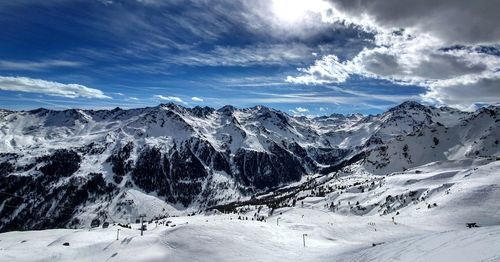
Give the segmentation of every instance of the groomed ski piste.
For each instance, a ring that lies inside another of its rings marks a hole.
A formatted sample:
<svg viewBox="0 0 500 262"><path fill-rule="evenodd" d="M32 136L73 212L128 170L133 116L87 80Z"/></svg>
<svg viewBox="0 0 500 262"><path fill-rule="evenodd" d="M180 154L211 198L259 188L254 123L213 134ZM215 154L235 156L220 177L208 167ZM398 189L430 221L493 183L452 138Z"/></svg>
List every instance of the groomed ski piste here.
<svg viewBox="0 0 500 262"><path fill-rule="evenodd" d="M131 229L111 224L108 228L62 229L0 233L0 261L500 261L500 161L496 158L469 159L438 161L404 171L382 176L373 175L360 169L349 175L338 174L333 180L327 176L318 178L327 185L341 189L327 193L324 197L312 196L307 190L299 193L305 197L293 207L277 208L261 222L253 218L270 213L265 208L249 205L234 213L226 214L213 210L191 216L174 216L147 223L145 234L140 236L140 224L131 224ZM148 204L155 205L147 196L134 191L136 202L143 206L147 217L152 217L156 207L147 208ZM362 191L355 190L361 182L368 186ZM467 228L467 223L476 223L478 227ZM383 209L392 211L384 215ZM330 208L331 203L335 203L335 209Z"/></svg>

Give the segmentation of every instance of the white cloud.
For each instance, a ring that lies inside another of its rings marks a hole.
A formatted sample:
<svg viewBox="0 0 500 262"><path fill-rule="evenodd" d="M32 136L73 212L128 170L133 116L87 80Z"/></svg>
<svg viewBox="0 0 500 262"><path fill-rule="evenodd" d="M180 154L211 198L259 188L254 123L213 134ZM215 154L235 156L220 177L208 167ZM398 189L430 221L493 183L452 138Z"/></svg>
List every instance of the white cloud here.
<svg viewBox="0 0 500 262"><path fill-rule="evenodd" d="M422 99L425 101L458 108L464 110L475 110L475 104L500 104L500 76L496 78L479 78L466 83L457 82L444 85L433 85L429 88L428 92L422 95Z"/></svg>
<svg viewBox="0 0 500 262"><path fill-rule="evenodd" d="M462 108L468 108L474 103L491 103L493 99L485 99L481 91L491 94L485 90L490 88L480 88L480 84L497 83L500 76L500 57L475 51L477 47L462 48L446 50L438 41L427 36L408 37L404 36L393 37L388 41L386 37L378 42L380 46L370 49L365 49L351 60L339 62L334 55L325 56L306 69L300 68L301 75L294 77L288 75L287 82L302 84L327 84L344 82L352 75L360 75L373 78L388 80L401 85L416 85L426 87L428 91L422 97L426 100L442 104L447 104ZM467 94L467 99L463 99L462 94Z"/></svg>
<svg viewBox="0 0 500 262"><path fill-rule="evenodd" d="M444 104L452 103L463 108L469 107L473 103L481 103L493 100L485 98L481 91L491 95L491 86L500 79L500 56L477 51L485 43L494 43L493 48L500 49L500 31L497 26L499 17L488 10L484 18L481 13L485 10L484 3L476 1L457 1L445 0L437 4L433 1L380 0L368 1L364 0L352 1L339 0L333 3L334 8L327 20L332 23L341 22L356 25L375 34L374 47L364 49L350 60L340 61L334 53L317 59L311 66L298 69L300 75L287 77L285 81L298 84L315 85L338 83L344 82L353 75L388 80L401 85L417 85L427 88L427 93L422 95L423 99ZM466 13L476 13L477 16L447 16ZM442 10L443 12L428 12L432 9ZM492 32L483 30L493 26ZM462 94L468 94L467 100L462 98ZM477 17L477 19L466 19L462 17ZM456 46L463 42L465 46ZM482 84L489 85L481 88ZM484 24L484 28L478 25ZM442 20L448 18L452 20Z"/></svg>
<svg viewBox="0 0 500 262"><path fill-rule="evenodd" d="M303 115L308 112L309 112L309 109L301 107L297 107L294 109L288 110L291 112L295 115Z"/></svg>
<svg viewBox="0 0 500 262"><path fill-rule="evenodd" d="M320 112L324 112L328 110L328 108L324 107L320 107L319 110Z"/></svg>
<svg viewBox="0 0 500 262"><path fill-rule="evenodd" d="M204 100L202 98L196 97L192 97L191 100L195 102L203 102Z"/></svg>
<svg viewBox="0 0 500 262"><path fill-rule="evenodd" d="M40 93L53 96L58 96L70 98L75 98L82 97L89 98L110 99L111 97L107 96L100 90L77 84L66 84L38 79L34 79L26 77L4 77L0 76L0 90L15 91L21 92Z"/></svg>
<svg viewBox="0 0 500 262"><path fill-rule="evenodd" d="M320 59L316 60L314 64L307 68L300 68L298 69L301 75L296 77L288 76L286 80L288 82L299 84L322 84L331 83L342 82L346 81L352 71L348 69L348 65L340 62L337 56L333 55L327 55Z"/></svg>
<svg viewBox="0 0 500 262"><path fill-rule="evenodd" d="M158 99L170 101L182 103L184 101L180 98L175 96L168 96L158 95L154 95L153 97Z"/></svg>
<svg viewBox="0 0 500 262"><path fill-rule="evenodd" d="M500 65L500 57L474 51L473 48L462 50L445 50L441 43L428 36L410 36L406 35L396 36L390 36L380 33L377 38L377 47L363 50L351 60L340 62L335 55L326 55L307 68L299 68L300 75L295 77L291 76L286 77L288 82L303 84L321 84L345 82L351 75L360 75L389 80L399 84L415 84L423 86L428 86L436 82L453 79L464 79L464 76L472 76L480 74L493 74Z"/></svg>
<svg viewBox="0 0 500 262"><path fill-rule="evenodd" d="M297 106L296 111L301 113L308 112L309 112L309 110L305 108L299 107L298 108Z"/></svg>

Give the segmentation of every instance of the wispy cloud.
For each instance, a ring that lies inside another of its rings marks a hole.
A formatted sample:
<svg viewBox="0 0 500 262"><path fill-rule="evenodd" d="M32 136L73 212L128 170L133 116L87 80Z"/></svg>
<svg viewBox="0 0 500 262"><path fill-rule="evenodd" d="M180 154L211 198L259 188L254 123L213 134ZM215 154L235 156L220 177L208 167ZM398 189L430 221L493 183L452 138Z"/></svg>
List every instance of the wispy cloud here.
<svg viewBox="0 0 500 262"><path fill-rule="evenodd" d="M166 1L158 0L153 4L142 1L118 1L114 4L98 9L90 25L98 32L103 31L114 38L109 41L116 41L110 47L95 49L85 47L73 52L74 56L83 55L90 61L103 60L109 65L105 70L128 70L145 73L164 74L172 66L237 66L246 67L256 65L299 65L313 61L313 53L320 55L330 48L335 48L340 52L353 53L353 49L358 53L366 43L348 41L358 36L332 30L331 24L322 22L316 11L308 10L299 24L288 25L279 20L273 10L273 1L265 0L246 1L242 0L199 1L195 0L177 1ZM303 6L310 6L310 1L304 1ZM328 42L335 37L335 46ZM337 25L334 29L342 27ZM313 2L324 2L319 0Z"/></svg>
<svg viewBox="0 0 500 262"><path fill-rule="evenodd" d="M299 64L314 59L312 53L316 50L303 44L259 44L245 47L237 47L217 46L208 51L194 51L183 53L179 55L172 55L163 60L167 63L172 64L196 66L239 66L270 65Z"/></svg>
<svg viewBox="0 0 500 262"><path fill-rule="evenodd" d="M395 105L394 103L386 103L382 105L375 103L373 99L363 97L347 96L342 96L320 93L310 92L312 93L297 93L285 94L261 93L260 96L254 96L246 98L232 98L228 101L235 104L246 104L250 105L261 104L301 104L299 105L308 104L331 104L347 106L354 106L374 109L379 110L385 110L389 107ZM220 99L211 99L222 105L227 103L228 100ZM405 100L405 96L401 96L401 101Z"/></svg>
<svg viewBox="0 0 500 262"><path fill-rule="evenodd" d="M290 84L284 81L282 76L266 76L260 75L256 76L238 75L233 77L222 76L218 76L212 79L206 80L208 81L215 82L221 86L234 87L265 87L284 86Z"/></svg>
<svg viewBox="0 0 500 262"><path fill-rule="evenodd" d="M25 77L6 77L0 76L0 90L24 92L39 93L47 95L64 97L69 98L75 98L82 97L87 98L110 99L111 97L105 95L101 90L84 86L79 84L67 84Z"/></svg>
<svg viewBox="0 0 500 262"><path fill-rule="evenodd" d="M376 101L376 100L380 101L396 103L399 103L406 100L419 100L419 96L418 95L400 94L386 94L374 93L370 93L359 91L352 90L348 88L343 88L335 86L327 86L326 88L337 92L347 94L360 99L367 99Z"/></svg>
<svg viewBox="0 0 500 262"><path fill-rule="evenodd" d="M29 71L36 71L43 70L60 67L78 67L83 65L83 63L78 61L56 60L52 60L30 61L18 61L0 60L0 70L6 70Z"/></svg>

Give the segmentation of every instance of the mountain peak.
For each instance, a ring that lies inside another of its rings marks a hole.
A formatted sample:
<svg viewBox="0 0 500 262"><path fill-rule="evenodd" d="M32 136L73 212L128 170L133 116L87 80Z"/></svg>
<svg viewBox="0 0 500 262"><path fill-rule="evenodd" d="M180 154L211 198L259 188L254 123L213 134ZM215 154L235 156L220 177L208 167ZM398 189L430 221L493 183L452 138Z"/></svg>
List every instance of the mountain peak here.
<svg viewBox="0 0 500 262"><path fill-rule="evenodd" d="M210 114L216 110L212 108L207 106L202 107L200 106L195 106L190 110L192 114L193 114L198 117L205 117L209 114Z"/></svg>
<svg viewBox="0 0 500 262"><path fill-rule="evenodd" d="M413 101L406 101L394 107L390 108L387 112L404 111L412 110L421 111L429 111L432 107L421 104L419 102Z"/></svg>
<svg viewBox="0 0 500 262"><path fill-rule="evenodd" d="M159 108L174 109L174 110L183 108L183 107L175 103L171 102L167 103L162 103L159 105L158 106Z"/></svg>
<svg viewBox="0 0 500 262"><path fill-rule="evenodd" d="M407 109L422 108L426 108L426 106L421 104L418 102L410 100L406 101L404 101L404 102L388 110L404 108Z"/></svg>
<svg viewBox="0 0 500 262"><path fill-rule="evenodd" d="M237 109L234 106L230 105L226 105L217 110L218 112L227 113L231 113L235 111Z"/></svg>

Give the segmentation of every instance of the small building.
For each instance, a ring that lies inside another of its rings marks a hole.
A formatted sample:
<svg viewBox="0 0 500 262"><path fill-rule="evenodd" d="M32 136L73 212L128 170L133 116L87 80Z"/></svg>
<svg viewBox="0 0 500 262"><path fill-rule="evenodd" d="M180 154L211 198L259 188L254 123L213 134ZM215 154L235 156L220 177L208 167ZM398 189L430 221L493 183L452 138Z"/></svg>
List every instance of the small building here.
<svg viewBox="0 0 500 262"><path fill-rule="evenodd" d="M480 226L476 224L478 223L466 223L466 226L469 228L478 227Z"/></svg>
<svg viewBox="0 0 500 262"><path fill-rule="evenodd" d="M91 222L91 228L95 228L100 226L100 221L97 217L95 220L94 218Z"/></svg>

